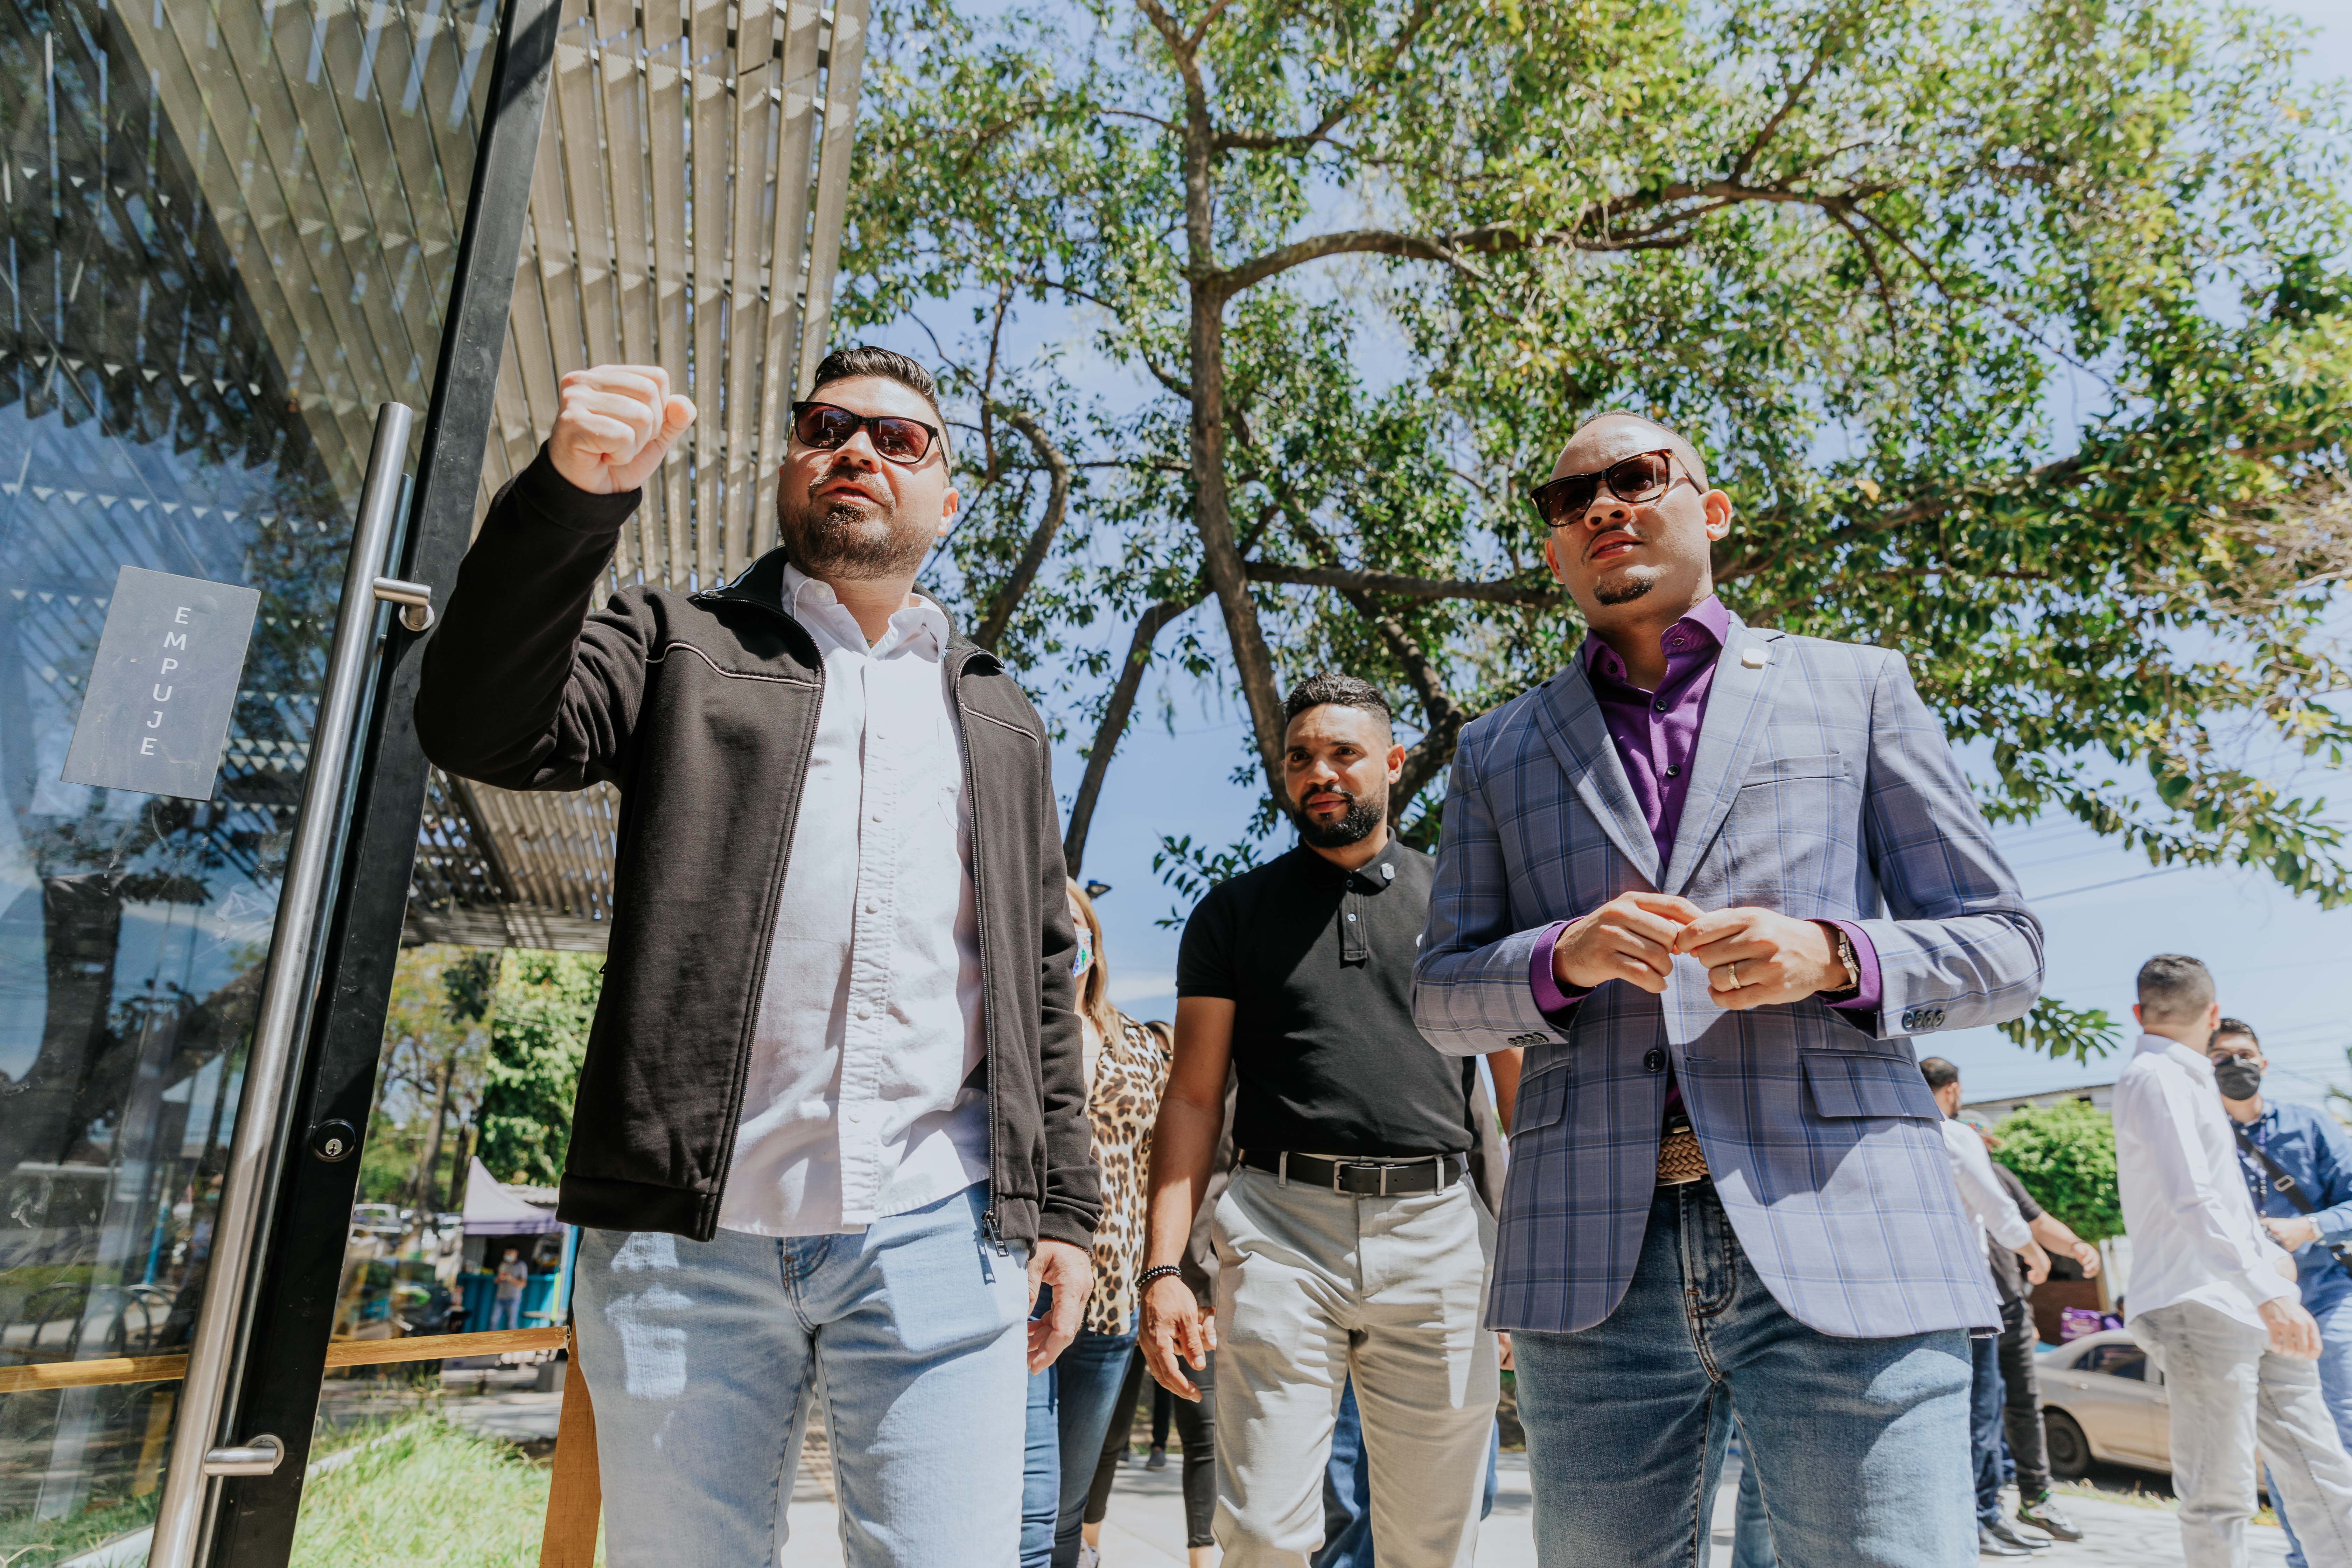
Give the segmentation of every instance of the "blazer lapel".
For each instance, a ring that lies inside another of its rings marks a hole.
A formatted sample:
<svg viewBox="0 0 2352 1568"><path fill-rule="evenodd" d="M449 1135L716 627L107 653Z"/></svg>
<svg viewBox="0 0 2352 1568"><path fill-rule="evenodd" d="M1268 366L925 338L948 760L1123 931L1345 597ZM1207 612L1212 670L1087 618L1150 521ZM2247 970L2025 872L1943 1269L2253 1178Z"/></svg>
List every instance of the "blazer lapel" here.
<svg viewBox="0 0 2352 1568"><path fill-rule="evenodd" d="M1654 839L1637 803L1592 691L1580 653L1567 669L1546 684L1541 700L1534 705L1537 725L1568 776L1577 795L1609 838L1655 889L1659 887L1660 864Z"/></svg>
<svg viewBox="0 0 2352 1568"><path fill-rule="evenodd" d="M1734 616L1719 658L1693 757L1691 777L1662 891L1679 896L1694 876L1701 855L1721 827L1769 725L1772 697L1790 656L1774 647L1781 634L1755 632Z"/></svg>

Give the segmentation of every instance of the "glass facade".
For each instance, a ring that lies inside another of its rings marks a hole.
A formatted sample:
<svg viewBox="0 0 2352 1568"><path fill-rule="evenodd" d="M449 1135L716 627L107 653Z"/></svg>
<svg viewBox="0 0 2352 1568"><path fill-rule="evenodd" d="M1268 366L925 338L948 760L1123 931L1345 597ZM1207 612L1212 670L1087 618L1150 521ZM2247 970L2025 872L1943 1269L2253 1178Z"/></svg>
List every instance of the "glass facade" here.
<svg viewBox="0 0 2352 1568"><path fill-rule="evenodd" d="M499 22L495 0L0 0L0 1374L33 1363L171 1353L184 1348L203 1290L222 1152L229 1138L377 403L427 405ZM61 772L119 567L125 564L252 587L262 596L222 765L209 801L180 800L62 782ZM168 1381L0 1394L0 1558L38 1543L45 1563L137 1527L152 1510L177 1387Z"/></svg>

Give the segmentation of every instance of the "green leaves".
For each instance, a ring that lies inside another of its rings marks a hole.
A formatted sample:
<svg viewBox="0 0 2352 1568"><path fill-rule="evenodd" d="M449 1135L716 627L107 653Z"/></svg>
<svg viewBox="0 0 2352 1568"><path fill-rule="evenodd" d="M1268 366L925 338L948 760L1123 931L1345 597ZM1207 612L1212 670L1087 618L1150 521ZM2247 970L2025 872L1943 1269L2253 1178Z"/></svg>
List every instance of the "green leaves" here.
<svg viewBox="0 0 2352 1568"><path fill-rule="evenodd" d="M2347 673L2327 634L2352 565L2352 290L2338 262L2350 242L2344 93L2295 85L2296 35L2263 15L2170 0L1843 0L1688 7L1661 0L1050 1L1003 12L906 0L886 9L860 141L840 330L917 315L937 334L969 403L1028 410L1076 473L1045 564L1011 610L1001 647L1055 716L1115 747L1128 708L1108 700L1145 616L1144 657L1268 712L1263 686L1329 665L1386 681L1423 729L1416 778L1435 779L1463 721L1554 672L1582 634L1570 605L1446 595L1451 582L1542 583L1541 536L1524 499L1580 420L1612 406L1646 411L1690 435L1736 511L1715 562L1718 591L1751 623L1900 648L1954 738L1994 742L1983 804L1998 821L2060 811L2165 863L2252 866L2330 906L2352 899L2340 826L2305 777L2345 755ZM979 616L1004 596L1048 510L1050 463L1008 439L940 570L939 590ZM1373 571L1425 584L1411 595L1255 578L1212 619L1153 609L1202 601L1225 519L1243 568ZM2020 1042L2080 1057L2098 1037L2056 1008Z"/></svg>
<svg viewBox="0 0 2352 1568"><path fill-rule="evenodd" d="M2067 1225L2083 1239L2095 1243L2125 1233L2117 1186L2113 1124L2110 1116L2084 1100L2067 1100L2049 1107L2031 1107L2012 1112L1992 1129L1999 1144L1994 1156L2011 1170L2037 1204Z"/></svg>

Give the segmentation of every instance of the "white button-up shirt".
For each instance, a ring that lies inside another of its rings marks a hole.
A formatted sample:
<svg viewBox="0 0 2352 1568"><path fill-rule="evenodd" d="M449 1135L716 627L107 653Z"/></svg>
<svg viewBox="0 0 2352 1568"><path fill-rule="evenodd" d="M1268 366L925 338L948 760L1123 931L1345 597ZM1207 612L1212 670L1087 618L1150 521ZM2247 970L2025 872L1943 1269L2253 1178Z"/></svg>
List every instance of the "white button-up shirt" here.
<svg viewBox="0 0 2352 1568"><path fill-rule="evenodd" d="M896 611L882 639L872 645L828 585L787 566L782 587L784 606L813 636L824 658L824 685L768 963L738 1139L719 1221L722 1228L776 1237L858 1230L876 1219L924 1206L987 1177L989 1133L983 1075L982 975L958 716L946 689L947 617L929 600Z"/></svg>
<svg viewBox="0 0 2352 1568"><path fill-rule="evenodd" d="M2274 1260L2285 1255L2258 1225L2210 1061L2202 1053L2159 1035L2143 1034L2114 1091L2113 1113L2121 1205L2132 1246L2126 1304L2129 1318L2183 1300L2200 1302L2253 1328L2262 1326L2257 1304L2294 1294L2294 1281L2275 1271Z"/></svg>
<svg viewBox="0 0 2352 1568"><path fill-rule="evenodd" d="M1951 1117L1941 1123L1947 1153L1962 1202L1977 1223L1981 1245L1987 1237L2011 1251L2021 1249L2032 1238L2031 1227L1995 1174L1982 1136L1971 1126Z"/></svg>

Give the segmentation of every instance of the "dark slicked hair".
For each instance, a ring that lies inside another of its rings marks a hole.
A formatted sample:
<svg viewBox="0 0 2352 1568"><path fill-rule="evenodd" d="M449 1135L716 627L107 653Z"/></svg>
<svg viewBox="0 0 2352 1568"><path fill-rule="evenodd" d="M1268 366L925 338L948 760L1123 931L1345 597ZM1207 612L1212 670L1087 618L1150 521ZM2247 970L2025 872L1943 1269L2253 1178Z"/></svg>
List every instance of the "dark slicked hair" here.
<svg viewBox="0 0 2352 1568"><path fill-rule="evenodd" d="M1319 706L1335 705L1357 708L1374 713L1384 725L1393 724L1391 707L1382 692L1371 683L1346 674L1327 671L1315 674L1294 685L1284 703L1285 726L1303 713Z"/></svg>
<svg viewBox="0 0 2352 1568"><path fill-rule="evenodd" d="M2241 1019L2223 1016L2210 1037L2210 1041L2217 1041L2223 1037L2241 1036L2252 1042L2260 1049L2259 1037L2252 1026Z"/></svg>
<svg viewBox="0 0 2352 1568"><path fill-rule="evenodd" d="M2146 962L2137 976L2137 996L2145 1019L2163 1023L2184 1023L2194 1019L2214 1002L2216 992L2208 966L2194 957L2178 954L2158 954Z"/></svg>
<svg viewBox="0 0 2352 1568"><path fill-rule="evenodd" d="M875 377L896 382L917 393L929 405L936 421L944 432L945 419L940 414L935 377L919 363L896 352L876 346L861 345L827 353L816 369L809 395L813 398L827 384L853 378Z"/></svg>
<svg viewBox="0 0 2352 1568"><path fill-rule="evenodd" d="M1930 1089L1939 1089L1959 1081L1959 1070L1954 1063L1939 1057L1929 1057L1919 1060L1918 1067Z"/></svg>

